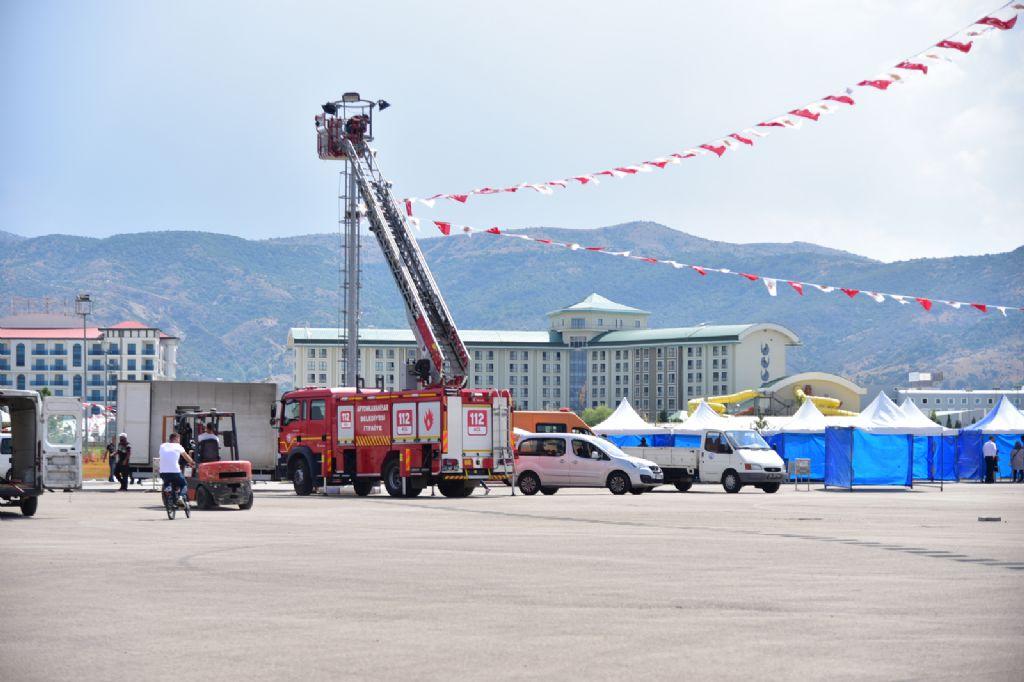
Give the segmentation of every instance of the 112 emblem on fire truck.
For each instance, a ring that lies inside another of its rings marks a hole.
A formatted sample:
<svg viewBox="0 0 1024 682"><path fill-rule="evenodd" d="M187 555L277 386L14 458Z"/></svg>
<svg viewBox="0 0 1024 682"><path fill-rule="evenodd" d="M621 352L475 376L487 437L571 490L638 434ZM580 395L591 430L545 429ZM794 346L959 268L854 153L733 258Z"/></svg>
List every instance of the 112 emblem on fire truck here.
<svg viewBox="0 0 1024 682"><path fill-rule="evenodd" d="M393 405L393 414L392 433L395 440L399 442L407 442L416 440L416 403L408 402L410 403L397 403Z"/></svg>
<svg viewBox="0 0 1024 682"><path fill-rule="evenodd" d="M354 407L350 405L343 405L338 406L337 419L337 436L339 444L350 444L354 442Z"/></svg>
<svg viewBox="0 0 1024 682"><path fill-rule="evenodd" d="M468 409L466 412L466 434L473 436L486 436L488 432L488 409Z"/></svg>

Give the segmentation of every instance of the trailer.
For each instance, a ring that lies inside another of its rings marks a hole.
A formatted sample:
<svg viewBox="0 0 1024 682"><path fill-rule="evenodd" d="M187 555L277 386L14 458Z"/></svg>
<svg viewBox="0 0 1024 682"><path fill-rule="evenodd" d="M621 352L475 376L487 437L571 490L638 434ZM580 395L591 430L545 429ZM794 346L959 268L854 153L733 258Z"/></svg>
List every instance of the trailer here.
<svg viewBox="0 0 1024 682"><path fill-rule="evenodd" d="M273 477L277 459L277 434L271 423L271 412L277 399L277 385L273 383L244 383L197 381L120 381L118 385L117 418L117 432L126 434L133 450L130 463L134 475L144 478L154 475L152 466L164 437L163 416L210 410L234 413L239 436L238 449L241 458L251 461L253 474L263 477Z"/></svg>

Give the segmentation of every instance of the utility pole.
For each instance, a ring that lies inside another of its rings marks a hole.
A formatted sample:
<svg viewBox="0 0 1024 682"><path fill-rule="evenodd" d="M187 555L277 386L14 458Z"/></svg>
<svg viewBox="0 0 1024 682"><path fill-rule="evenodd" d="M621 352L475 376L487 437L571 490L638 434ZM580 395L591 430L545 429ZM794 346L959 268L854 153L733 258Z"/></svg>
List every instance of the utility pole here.
<svg viewBox="0 0 1024 682"><path fill-rule="evenodd" d="M93 304L90 294L78 294L75 300L75 313L82 317L82 352L80 358L82 364L81 371L81 394L83 413L83 431L82 436L83 454L87 448L88 440L88 411L86 407L87 363L87 317L92 311Z"/></svg>

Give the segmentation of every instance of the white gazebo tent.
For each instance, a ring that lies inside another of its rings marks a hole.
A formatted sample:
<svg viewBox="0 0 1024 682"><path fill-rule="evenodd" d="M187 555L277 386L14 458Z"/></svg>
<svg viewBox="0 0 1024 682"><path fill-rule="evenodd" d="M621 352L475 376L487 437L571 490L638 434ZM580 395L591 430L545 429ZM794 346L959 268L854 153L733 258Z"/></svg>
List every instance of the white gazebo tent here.
<svg viewBox="0 0 1024 682"><path fill-rule="evenodd" d="M810 460L810 468L809 479L820 480L824 477L825 455L825 430L828 425L826 418L811 400L805 400L795 414L780 425L777 431L765 435L767 442L787 463L791 460L800 459Z"/></svg>
<svg viewBox="0 0 1024 682"><path fill-rule="evenodd" d="M619 446L629 446L654 445L654 435L663 435L671 433L669 428L647 423L632 407L627 399L623 398L613 413L606 419L592 428L595 434L604 437Z"/></svg>
<svg viewBox="0 0 1024 682"><path fill-rule="evenodd" d="M1004 395L998 403L986 416L976 423L962 429L959 434L958 443L959 452L958 471L960 478L979 479L983 477L984 473L982 446L990 437L994 437L998 451L998 476L1003 477L1010 476L1010 453L1015 443L1024 438L1024 416Z"/></svg>

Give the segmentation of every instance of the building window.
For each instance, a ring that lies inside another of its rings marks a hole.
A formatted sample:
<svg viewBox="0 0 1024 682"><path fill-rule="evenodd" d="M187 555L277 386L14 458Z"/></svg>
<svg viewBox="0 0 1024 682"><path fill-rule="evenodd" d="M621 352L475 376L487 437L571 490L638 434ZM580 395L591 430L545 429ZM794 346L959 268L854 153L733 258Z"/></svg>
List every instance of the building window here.
<svg viewBox="0 0 1024 682"><path fill-rule="evenodd" d="M572 318L571 321L570 327L576 329L580 329L585 328L585 318Z"/></svg>
<svg viewBox="0 0 1024 682"><path fill-rule="evenodd" d="M16 345L15 356L15 365L21 367L25 366L25 344L20 343Z"/></svg>
<svg viewBox="0 0 1024 682"><path fill-rule="evenodd" d="M315 348L308 348L307 351L307 357L311 358L315 358L316 350Z"/></svg>
<svg viewBox="0 0 1024 682"><path fill-rule="evenodd" d="M327 382L327 375L323 373L322 373L320 374L319 375L319 383L326 384Z"/></svg>
<svg viewBox="0 0 1024 682"><path fill-rule="evenodd" d="M315 370L315 366L316 364L314 360L310 360L308 361L307 362L307 370Z"/></svg>
<svg viewBox="0 0 1024 682"><path fill-rule="evenodd" d="M597 326L599 327L603 327L603 318L598 318L597 321Z"/></svg>
<svg viewBox="0 0 1024 682"><path fill-rule="evenodd" d="M314 374L308 374L307 377L307 382L308 384L312 384L316 383L316 375Z"/></svg>

